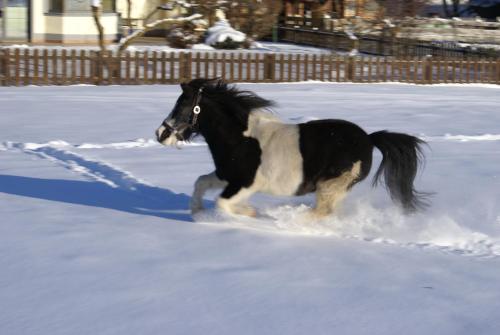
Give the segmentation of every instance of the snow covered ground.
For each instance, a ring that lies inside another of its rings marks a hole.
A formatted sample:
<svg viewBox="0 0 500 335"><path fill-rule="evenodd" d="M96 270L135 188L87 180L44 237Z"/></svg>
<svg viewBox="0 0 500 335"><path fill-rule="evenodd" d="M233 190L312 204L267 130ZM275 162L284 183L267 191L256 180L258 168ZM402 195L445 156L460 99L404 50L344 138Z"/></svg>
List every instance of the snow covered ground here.
<svg viewBox="0 0 500 335"><path fill-rule="evenodd" d="M160 146L152 139L154 130L171 109L180 91L177 86L47 87L0 88L0 334L412 334L497 334L500 327L500 86L435 86L302 83L298 84L250 84L240 85L278 102L277 115L292 123L319 118L344 118L359 124L369 132L386 129L419 135L429 142L426 168L417 181L418 189L435 192L431 209L411 217L404 217L393 205L383 188L372 189L369 179L356 186L337 215L320 222L300 222L297 215L312 205L313 197L279 198L256 196L253 200L263 217L259 219L229 219L210 210L193 221L186 208L195 178L214 169L202 138L180 150ZM376 152L375 167L381 156Z"/></svg>
<svg viewBox="0 0 500 335"><path fill-rule="evenodd" d="M144 45L139 43L131 45L127 48L127 51L134 52L143 52L147 51L151 52L155 51L160 52L205 52L228 53L270 53L303 54L307 53L312 54L329 54L333 52L344 55L346 52L322 48L288 43L258 41L254 43L250 49L243 49L231 50L217 49L205 44L195 44L192 49L185 49L173 48L166 45ZM49 45L38 45L30 46L26 44L13 44L11 45L0 45L0 49L19 49L23 50L27 49L32 50L56 50L59 54L63 50L90 50L97 51L100 49L97 45L93 47L85 46L71 46ZM114 51L119 47L115 44L109 46L109 50Z"/></svg>

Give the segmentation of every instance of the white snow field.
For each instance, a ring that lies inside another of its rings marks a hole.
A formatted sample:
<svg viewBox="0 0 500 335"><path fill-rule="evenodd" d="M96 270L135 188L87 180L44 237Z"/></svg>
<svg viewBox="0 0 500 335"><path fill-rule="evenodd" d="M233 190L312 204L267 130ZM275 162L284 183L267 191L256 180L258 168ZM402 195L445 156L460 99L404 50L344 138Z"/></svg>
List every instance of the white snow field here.
<svg viewBox="0 0 500 335"><path fill-rule="evenodd" d="M355 122L369 132L386 129L414 134L428 140L426 168L417 179L417 189L434 192L432 207L422 213L406 217L393 205L383 187L371 188L371 177L354 187L337 214L320 222L301 222L299 215L313 204L313 197L280 198L258 195L252 201L259 207L259 219L230 218L213 211L213 197L207 199L208 211L193 220L186 209L195 178L214 169L209 153L201 138L179 150L161 146L153 140L153 132L173 106L180 91L179 86L46 87L0 88L0 335L201 334L438 334L443 335L498 334L500 327L500 86L422 86L391 84L343 84L301 83L297 84L245 84L239 85L278 102L275 113L290 123L322 118L343 118ZM381 155L375 150L374 168L378 167Z"/></svg>

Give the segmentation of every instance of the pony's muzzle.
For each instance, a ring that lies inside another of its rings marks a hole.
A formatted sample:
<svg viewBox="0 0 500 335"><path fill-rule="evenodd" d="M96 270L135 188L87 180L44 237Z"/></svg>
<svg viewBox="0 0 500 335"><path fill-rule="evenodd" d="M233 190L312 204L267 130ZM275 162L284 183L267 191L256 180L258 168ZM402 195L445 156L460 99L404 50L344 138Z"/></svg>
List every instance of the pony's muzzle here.
<svg viewBox="0 0 500 335"><path fill-rule="evenodd" d="M162 125L157 129L155 133L156 133L157 141L161 143L163 143L172 133L172 129L170 128L168 128Z"/></svg>

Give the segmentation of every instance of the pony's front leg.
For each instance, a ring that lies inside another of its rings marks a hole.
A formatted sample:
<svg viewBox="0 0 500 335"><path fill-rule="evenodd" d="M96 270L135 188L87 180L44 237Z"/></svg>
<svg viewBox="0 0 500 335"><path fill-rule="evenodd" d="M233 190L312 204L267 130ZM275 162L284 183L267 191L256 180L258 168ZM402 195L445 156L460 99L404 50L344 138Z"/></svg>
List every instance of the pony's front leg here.
<svg viewBox="0 0 500 335"><path fill-rule="evenodd" d="M236 215L243 215L253 217L257 214L255 209L244 202L255 192L255 191L250 188L246 188L229 184L225 189L220 196L217 201L217 207L229 214Z"/></svg>
<svg viewBox="0 0 500 335"><path fill-rule="evenodd" d="M203 210L203 197L207 190L211 189L222 188L227 187L227 182L222 180L217 177L215 171L209 174L200 176L196 181L194 187L194 191L190 203L190 207L192 214L194 214L202 210Z"/></svg>

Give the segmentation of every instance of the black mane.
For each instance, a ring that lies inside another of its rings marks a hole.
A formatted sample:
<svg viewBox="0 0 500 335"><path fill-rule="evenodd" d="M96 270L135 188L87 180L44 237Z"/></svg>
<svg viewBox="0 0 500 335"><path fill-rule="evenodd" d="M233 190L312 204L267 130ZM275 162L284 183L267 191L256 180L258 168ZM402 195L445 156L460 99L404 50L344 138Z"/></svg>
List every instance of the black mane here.
<svg viewBox="0 0 500 335"><path fill-rule="evenodd" d="M188 85L196 91L201 87L203 87L203 95L207 97L210 102L219 106L224 107L222 111L230 113L246 125L249 113L255 109L269 109L276 105L273 101L265 99L251 91L239 90L236 86L228 84L220 79L193 79Z"/></svg>

